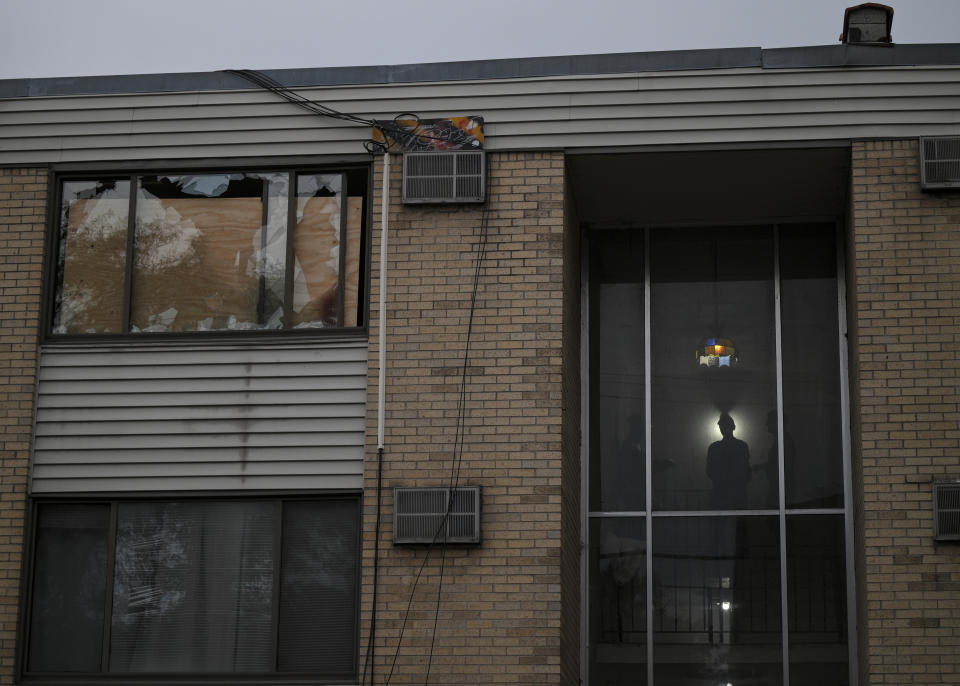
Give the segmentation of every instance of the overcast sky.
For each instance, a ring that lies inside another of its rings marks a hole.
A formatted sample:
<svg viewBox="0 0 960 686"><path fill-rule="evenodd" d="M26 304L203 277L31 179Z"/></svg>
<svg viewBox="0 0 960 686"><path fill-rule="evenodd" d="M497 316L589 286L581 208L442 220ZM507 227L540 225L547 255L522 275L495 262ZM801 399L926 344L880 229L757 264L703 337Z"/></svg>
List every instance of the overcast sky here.
<svg viewBox="0 0 960 686"><path fill-rule="evenodd" d="M851 0L398 0L69 0L0 0L0 79L9 78L198 71L238 68L262 69L405 63L574 54L756 46L764 48L835 44L841 32L844 8L858 3ZM894 8L893 39L900 43L960 42L960 0L887 0Z"/></svg>

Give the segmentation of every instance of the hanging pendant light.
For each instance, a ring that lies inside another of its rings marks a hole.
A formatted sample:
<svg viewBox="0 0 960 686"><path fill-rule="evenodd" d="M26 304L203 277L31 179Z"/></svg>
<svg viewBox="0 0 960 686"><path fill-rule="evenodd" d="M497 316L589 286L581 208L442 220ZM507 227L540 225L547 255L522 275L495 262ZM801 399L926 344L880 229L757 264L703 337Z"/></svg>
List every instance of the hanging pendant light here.
<svg viewBox="0 0 960 686"><path fill-rule="evenodd" d="M735 344L731 339L714 336L705 339L703 343L696 351L696 358L699 366L709 368L731 367L737 365L739 361ZM713 329L716 333L720 328L719 295L720 274L719 238L715 237L713 245L714 265L714 284L715 290L713 296L714 314Z"/></svg>
<svg viewBox="0 0 960 686"><path fill-rule="evenodd" d="M696 356L700 366L711 367L729 367L737 365L739 361L734 342L729 338L710 337L705 340L703 344L697 351Z"/></svg>

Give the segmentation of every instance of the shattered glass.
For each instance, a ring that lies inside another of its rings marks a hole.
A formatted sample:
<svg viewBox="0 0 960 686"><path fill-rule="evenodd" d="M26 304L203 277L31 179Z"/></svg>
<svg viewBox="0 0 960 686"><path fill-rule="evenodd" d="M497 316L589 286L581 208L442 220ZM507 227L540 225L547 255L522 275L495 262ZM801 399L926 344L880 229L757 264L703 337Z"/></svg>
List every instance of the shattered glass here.
<svg viewBox="0 0 960 686"><path fill-rule="evenodd" d="M53 327L53 332L60 334L87 333L120 333L123 327L124 281L126 262L130 183L126 180L100 179L63 182L58 237L60 258Z"/></svg>
<svg viewBox="0 0 960 686"><path fill-rule="evenodd" d="M339 284L342 213L342 181L340 175L327 175L310 174L297 176L296 221L293 237L294 264L293 269L293 297L290 324L294 329L319 328L338 325L340 301Z"/></svg>
<svg viewBox="0 0 960 686"><path fill-rule="evenodd" d="M279 329L282 325L286 247L287 174L232 173L196 175L140 177L138 185L131 330L135 332L178 332L187 331Z"/></svg>

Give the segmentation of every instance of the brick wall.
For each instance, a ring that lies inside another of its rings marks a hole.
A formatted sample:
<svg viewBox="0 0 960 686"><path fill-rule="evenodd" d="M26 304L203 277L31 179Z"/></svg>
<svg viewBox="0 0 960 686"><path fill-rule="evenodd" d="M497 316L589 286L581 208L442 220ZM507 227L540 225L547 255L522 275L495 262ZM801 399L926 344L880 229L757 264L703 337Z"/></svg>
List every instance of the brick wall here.
<svg viewBox="0 0 960 686"><path fill-rule="evenodd" d="M395 157L391 179L387 306L386 425L383 512L375 662L377 684L384 682L393 661L405 617L406 625L392 678L393 683L425 683L435 617L435 606L443 558L443 581L429 681L439 684L518 684L557 683L560 678L560 636L561 474L564 166L562 152L488 154L487 248L480 276L467 374L460 484L483 486L482 545L433 550L411 597L426 549L392 546L392 487L403 485L445 485L449 481L457 434L458 403L477 252L485 209L477 206L402 206L398 161ZM374 523L376 511L376 425L378 355L380 200L375 192L371 297L370 367L364 513L361 671L372 601ZM376 160L375 189L382 188L381 160Z"/></svg>
<svg viewBox="0 0 960 686"><path fill-rule="evenodd" d="M562 480L561 574L561 683L570 686L580 684L581 621L581 489L581 422L580 351L581 329L580 304L580 230L571 189L568 182L565 197L564 267L563 371Z"/></svg>
<svg viewBox="0 0 960 686"><path fill-rule="evenodd" d="M850 306L855 336L851 359L854 390L855 444L858 448L863 483L861 623L860 632L864 684L960 684L960 546L933 543L931 481L960 478L960 431L958 427L958 393L960 362L960 194L924 194L920 190L917 140L855 143L852 152L852 277Z"/></svg>
<svg viewBox="0 0 960 686"><path fill-rule="evenodd" d="M37 359L37 338L40 307L45 213L46 209L47 173L44 169L0 169L0 426L2 430L0 437L0 684L13 684L23 542L23 534Z"/></svg>

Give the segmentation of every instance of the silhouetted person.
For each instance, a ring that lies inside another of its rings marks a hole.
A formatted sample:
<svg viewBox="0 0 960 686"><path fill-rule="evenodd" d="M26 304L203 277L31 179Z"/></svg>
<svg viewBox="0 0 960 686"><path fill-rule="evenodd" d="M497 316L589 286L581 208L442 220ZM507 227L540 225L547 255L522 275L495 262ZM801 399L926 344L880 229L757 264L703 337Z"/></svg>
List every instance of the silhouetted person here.
<svg viewBox="0 0 960 686"><path fill-rule="evenodd" d="M723 438L708 447L706 473L713 483L711 495L711 509L745 509L747 505L747 485L751 478L750 458L748 444L732 436L736 426L734 420L727 412L720 414L718 425Z"/></svg>

